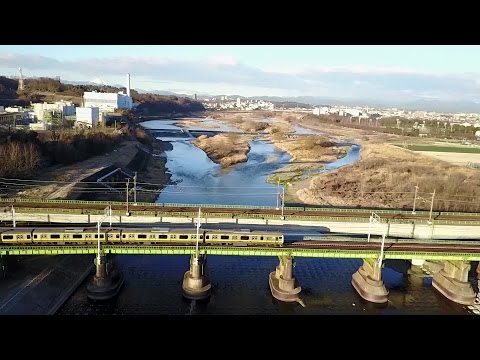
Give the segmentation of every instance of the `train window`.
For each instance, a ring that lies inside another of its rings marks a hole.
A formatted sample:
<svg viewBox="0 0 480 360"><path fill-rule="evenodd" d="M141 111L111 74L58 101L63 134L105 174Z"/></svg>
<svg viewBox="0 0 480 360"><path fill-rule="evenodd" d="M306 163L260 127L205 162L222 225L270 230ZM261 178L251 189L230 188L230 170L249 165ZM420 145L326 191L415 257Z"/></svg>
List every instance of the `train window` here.
<svg viewBox="0 0 480 360"><path fill-rule="evenodd" d="M50 237L52 239L60 239L60 234L51 234Z"/></svg>
<svg viewBox="0 0 480 360"><path fill-rule="evenodd" d="M228 239L231 237L228 235L221 235L221 237L219 237L223 240L224 239Z"/></svg>
<svg viewBox="0 0 480 360"><path fill-rule="evenodd" d="M138 238L141 239L146 239L147 237L147 235L143 234L138 234Z"/></svg>
<svg viewBox="0 0 480 360"><path fill-rule="evenodd" d="M104 238L104 234L100 234L100 238ZM98 234L94 234L96 235L93 237L98 238Z"/></svg>
<svg viewBox="0 0 480 360"><path fill-rule="evenodd" d="M203 239L203 235L200 235L200 239Z"/></svg>
<svg viewBox="0 0 480 360"><path fill-rule="evenodd" d="M239 237L241 238L239 239L244 240L249 240L249 236L243 235Z"/></svg>
<svg viewBox="0 0 480 360"><path fill-rule="evenodd" d="M32 237L29 235L27 235L27 239L30 239Z"/></svg>
<svg viewBox="0 0 480 360"><path fill-rule="evenodd" d="M206 235L206 239L209 239L210 238L209 235Z"/></svg>
<svg viewBox="0 0 480 360"><path fill-rule="evenodd" d="M37 237L36 233L34 236L34 239L38 238Z"/></svg>
<svg viewBox="0 0 480 360"><path fill-rule="evenodd" d="M82 239L83 236L80 234L73 234L72 237L74 239Z"/></svg>
<svg viewBox="0 0 480 360"><path fill-rule="evenodd" d="M3 238L5 240L9 240L13 239L13 235L4 235Z"/></svg>
<svg viewBox="0 0 480 360"><path fill-rule="evenodd" d="M125 238L126 236L126 234L122 234L122 238Z"/></svg>
<svg viewBox="0 0 480 360"><path fill-rule="evenodd" d="M188 235L179 235L179 239L188 239Z"/></svg>
<svg viewBox="0 0 480 360"><path fill-rule="evenodd" d="M158 237L160 239L167 239L168 236L165 234L159 234Z"/></svg>
<svg viewBox="0 0 480 360"><path fill-rule="evenodd" d="M116 238L119 238L121 236L118 234L116 234Z"/></svg>
<svg viewBox="0 0 480 360"><path fill-rule="evenodd" d="M17 239L23 239L23 235L17 235Z"/></svg>
<svg viewBox="0 0 480 360"><path fill-rule="evenodd" d="M260 240L263 240L263 236L260 236Z"/></svg>

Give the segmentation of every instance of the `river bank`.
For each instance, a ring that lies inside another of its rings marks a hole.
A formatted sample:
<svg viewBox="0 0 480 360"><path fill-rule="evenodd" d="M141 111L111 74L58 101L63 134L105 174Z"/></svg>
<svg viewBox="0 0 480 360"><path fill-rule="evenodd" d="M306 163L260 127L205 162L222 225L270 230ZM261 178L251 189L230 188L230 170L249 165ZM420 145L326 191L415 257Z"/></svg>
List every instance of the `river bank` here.
<svg viewBox="0 0 480 360"><path fill-rule="evenodd" d="M10 266L6 265L6 271L0 282L0 314L5 315L50 315L55 313L84 280L88 276L92 274L93 268L93 255L64 255L60 256L28 256L12 257L15 261L11 262Z"/></svg>

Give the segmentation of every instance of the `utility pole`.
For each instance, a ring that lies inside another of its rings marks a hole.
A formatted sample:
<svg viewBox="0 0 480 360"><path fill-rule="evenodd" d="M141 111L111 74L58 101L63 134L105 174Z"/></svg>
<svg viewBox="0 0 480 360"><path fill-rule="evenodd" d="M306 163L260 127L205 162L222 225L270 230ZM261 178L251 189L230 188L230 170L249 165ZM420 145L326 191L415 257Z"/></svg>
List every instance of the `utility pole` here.
<svg viewBox="0 0 480 360"><path fill-rule="evenodd" d="M126 215L129 216L129 178L127 178L126 191Z"/></svg>
<svg viewBox="0 0 480 360"><path fill-rule="evenodd" d="M381 251L378 260L378 266L381 267L383 259L384 249L384 245L386 234L384 233L383 232L382 236Z"/></svg>
<svg viewBox="0 0 480 360"><path fill-rule="evenodd" d="M375 213L373 211L369 219L369 226L368 233L367 242L371 242L370 241L371 234L372 224L380 224L381 220L379 216Z"/></svg>
<svg viewBox="0 0 480 360"><path fill-rule="evenodd" d="M435 192L436 189L435 188L433 194L432 192L432 197L430 210L429 221L430 225L432 222L432 215L433 207Z"/></svg>
<svg viewBox="0 0 480 360"><path fill-rule="evenodd" d="M280 180L279 178L277 181L277 189L276 204L276 209L279 210L279 198L280 194L279 190Z"/></svg>
<svg viewBox="0 0 480 360"><path fill-rule="evenodd" d="M15 210L13 206L12 207L12 218L13 226L15 229L16 225Z"/></svg>
<svg viewBox="0 0 480 360"><path fill-rule="evenodd" d="M285 196L285 184L282 188L282 213L281 215L283 220L284 216L284 212Z"/></svg>
<svg viewBox="0 0 480 360"><path fill-rule="evenodd" d="M133 181L134 179L134 203L135 207L137 204L137 200L135 199L137 199L136 195L137 195L136 183L137 179L137 173L135 170Z"/></svg>
<svg viewBox="0 0 480 360"><path fill-rule="evenodd" d="M415 214L415 209L417 194L419 188L418 186L418 182L417 185L415 187L415 191L414 200L412 214Z"/></svg>

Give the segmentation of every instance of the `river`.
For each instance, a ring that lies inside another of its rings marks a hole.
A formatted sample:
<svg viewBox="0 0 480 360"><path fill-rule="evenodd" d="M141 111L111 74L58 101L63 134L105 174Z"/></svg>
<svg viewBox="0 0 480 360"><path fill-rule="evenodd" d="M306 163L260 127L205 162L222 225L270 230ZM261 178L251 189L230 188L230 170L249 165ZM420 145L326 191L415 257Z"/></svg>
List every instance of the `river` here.
<svg viewBox="0 0 480 360"><path fill-rule="evenodd" d="M301 315L346 314L468 314L466 307L449 301L432 288L430 277L420 281L411 281L406 272L407 262L386 262L382 275L389 294L388 304L378 305L367 302L358 295L351 285L351 277L363 262L359 259L297 258L294 274L302 287L301 297L306 305L282 303L274 299L269 291L268 276L278 263L278 258L268 257L208 256L208 266L212 281L212 295L207 301L194 302L183 299L181 292L183 274L188 268L189 256L135 255L116 256L116 262L125 275L125 284L118 296L107 303L92 303L87 300L84 283L59 310L58 314L167 315L192 315L199 314L218 315L297 314ZM275 148L272 144L258 140L252 141L248 161L225 171L207 157L204 152L189 143L189 138L168 133L168 137L158 137L164 140L172 141L173 149L166 152L167 166L175 185L167 186L159 196L156 202L202 204L223 204L277 206L277 185L267 184L265 179L274 171L286 165L290 159L289 155ZM344 144L351 146L347 156L327 165L323 171L328 171L353 163L359 159L360 146L353 144ZM142 123L147 128L179 131L174 121L153 121ZM296 126L297 134L312 134L316 131ZM205 129L210 129L214 121L210 119ZM230 131L229 127L223 127L222 131ZM473 270L470 279L475 282Z"/></svg>

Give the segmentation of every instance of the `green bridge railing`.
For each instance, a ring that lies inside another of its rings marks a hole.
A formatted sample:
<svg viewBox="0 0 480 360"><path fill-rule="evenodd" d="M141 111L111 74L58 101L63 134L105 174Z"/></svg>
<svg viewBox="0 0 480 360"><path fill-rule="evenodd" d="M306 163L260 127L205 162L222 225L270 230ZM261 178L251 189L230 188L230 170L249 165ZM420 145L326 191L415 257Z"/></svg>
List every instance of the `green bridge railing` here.
<svg viewBox="0 0 480 360"><path fill-rule="evenodd" d="M249 247L228 247L200 247L200 254L226 256L273 256L271 257L283 256L323 258L351 258L355 259L376 258L380 255L378 250L364 250L366 249L353 250L331 249L283 248ZM13 255L55 255L78 254L96 254L96 246L5 246L0 246L0 255L4 256ZM144 245L140 246L128 245L105 245L101 247L105 253L110 254L137 255L190 255L195 253L195 246L150 246ZM480 247L478 253L466 253L461 251L457 252L453 251L443 252L421 251L417 250L413 251L392 251L384 250L384 259L400 259L409 260L413 259L479 261L480 259Z"/></svg>

